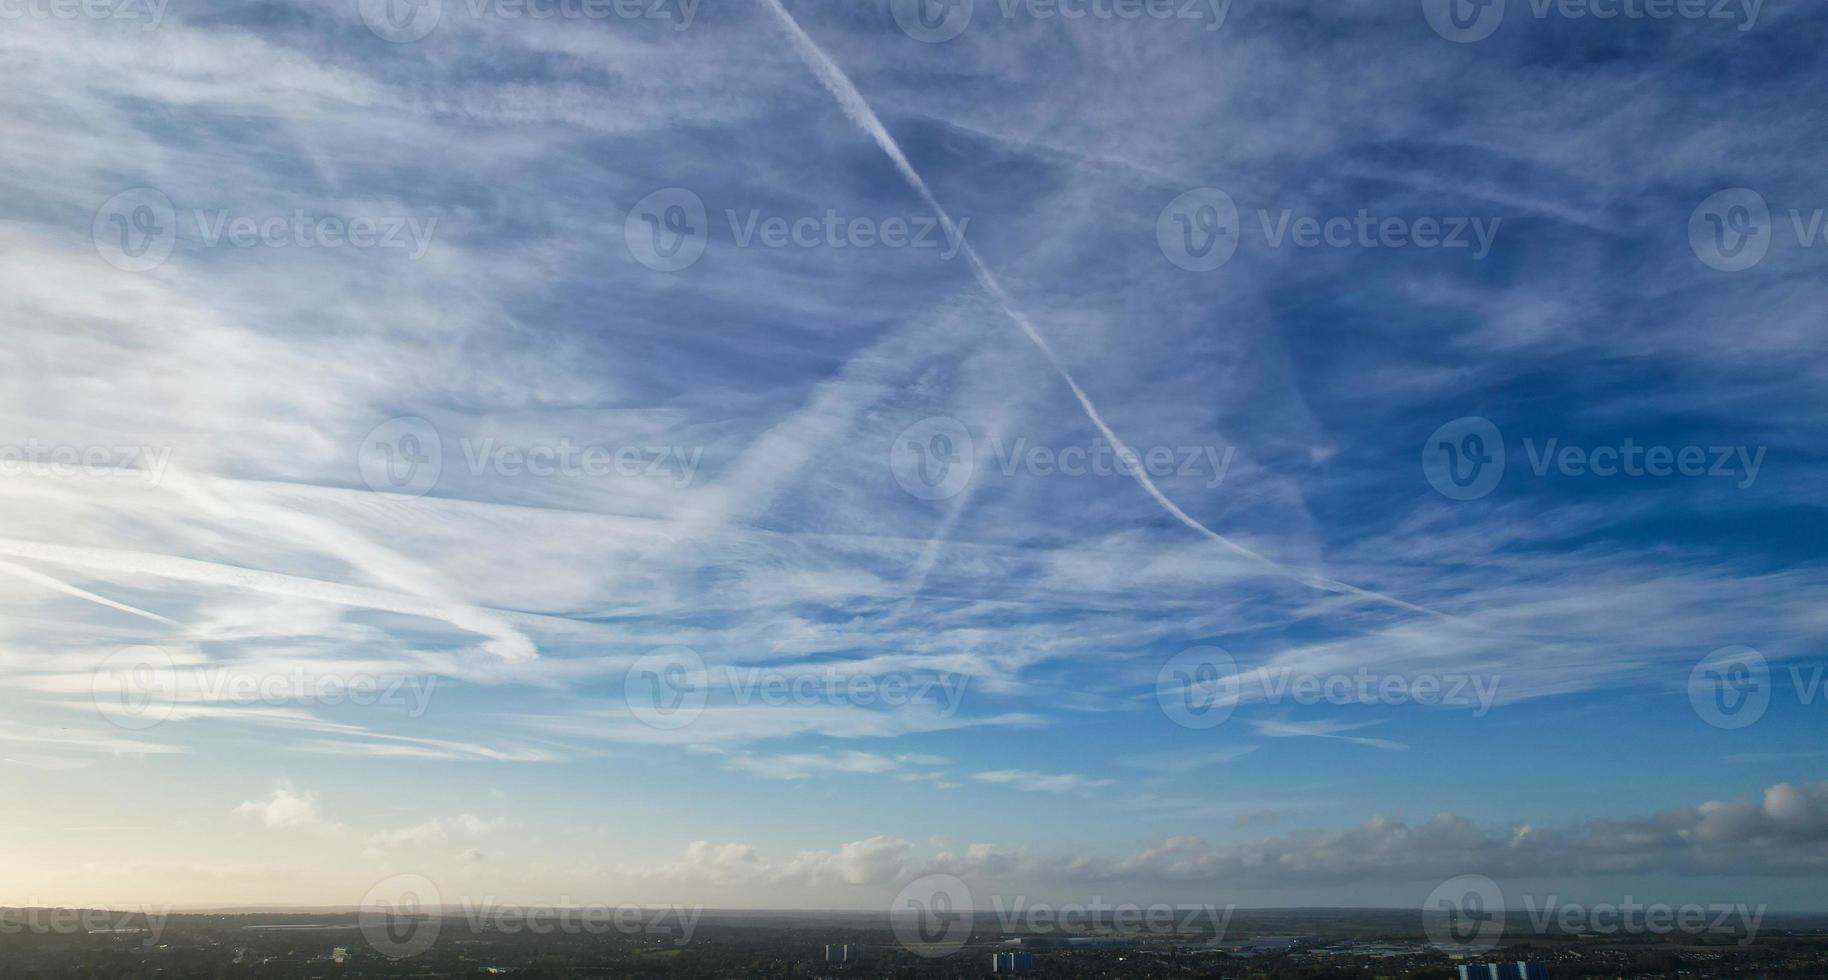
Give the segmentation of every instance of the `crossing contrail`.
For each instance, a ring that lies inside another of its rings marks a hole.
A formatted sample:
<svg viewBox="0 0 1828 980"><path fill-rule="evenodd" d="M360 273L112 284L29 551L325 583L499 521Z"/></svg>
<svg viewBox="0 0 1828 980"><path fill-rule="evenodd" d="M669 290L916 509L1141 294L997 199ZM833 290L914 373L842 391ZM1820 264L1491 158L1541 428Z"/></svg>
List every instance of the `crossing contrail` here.
<svg viewBox="0 0 1828 980"><path fill-rule="evenodd" d="M800 56L838 103L843 112L880 147L909 184L934 211L951 240L958 241L976 280L1037 348L1073 394L1084 413L1119 454L1135 452L1113 431L1062 359L1028 316L1018 309L993 273L962 234L855 85L793 18L779 0L762 0L783 26ZM1169 514L1184 525L1235 554L1268 567L1280 575L1322 591L1352 595L1483 630L1489 628L1396 597L1311 573L1294 570L1212 529L1185 512L1158 488L1143 467L1126 467L1141 487Z"/></svg>

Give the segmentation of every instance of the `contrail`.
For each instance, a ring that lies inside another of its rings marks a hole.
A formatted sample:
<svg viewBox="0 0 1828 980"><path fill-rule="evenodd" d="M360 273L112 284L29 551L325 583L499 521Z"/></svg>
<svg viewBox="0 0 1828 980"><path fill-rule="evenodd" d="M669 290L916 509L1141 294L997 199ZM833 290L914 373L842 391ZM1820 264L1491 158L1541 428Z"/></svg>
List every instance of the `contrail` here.
<svg viewBox="0 0 1828 980"><path fill-rule="evenodd" d="M64 594L79 598L169 626L182 629L184 625L168 618L146 610L119 602L75 586L27 567L11 562L0 562L0 571Z"/></svg>
<svg viewBox="0 0 1828 980"><path fill-rule="evenodd" d="M958 241L977 281L1044 356L1075 397L1087 417L1119 453L1135 454L1108 424L1062 360L1031 320L1017 308L988 266L962 234L865 99L839 67L798 24L779 0L762 0L783 26L800 56L837 101L845 114L874 140L939 219L951 240ZM1483 630L1489 628L1395 597L1314 574L1296 571L1207 527L1168 498L1141 467L1131 466L1130 475L1169 514L1189 528L1238 555L1266 566L1276 573L1322 591L1348 594Z"/></svg>
<svg viewBox="0 0 1828 980"><path fill-rule="evenodd" d="M516 633L502 633L487 613L462 603L430 599L187 558L117 549L56 545L0 537L0 557L24 559L61 566L143 575L403 614L438 620L489 638L482 645L485 650L512 662L534 660L537 654L531 643Z"/></svg>

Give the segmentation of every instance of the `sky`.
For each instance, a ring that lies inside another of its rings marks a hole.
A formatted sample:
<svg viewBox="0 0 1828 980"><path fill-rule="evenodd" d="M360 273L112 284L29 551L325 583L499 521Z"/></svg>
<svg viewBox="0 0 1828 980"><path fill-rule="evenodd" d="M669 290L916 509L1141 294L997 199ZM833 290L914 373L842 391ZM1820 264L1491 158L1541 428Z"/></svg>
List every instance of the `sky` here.
<svg viewBox="0 0 1828 980"><path fill-rule="evenodd" d="M720 907L887 909L911 882L951 874L978 898L1414 907L1454 875L1486 875L1508 894L1828 908L1828 519L1822 511L1828 182L1821 171L1825 10L1817 3L1250 2L784 0L0 0L0 417L0 825L20 849L0 865L0 903L355 906L402 874L433 882L442 901L694 902Z"/></svg>

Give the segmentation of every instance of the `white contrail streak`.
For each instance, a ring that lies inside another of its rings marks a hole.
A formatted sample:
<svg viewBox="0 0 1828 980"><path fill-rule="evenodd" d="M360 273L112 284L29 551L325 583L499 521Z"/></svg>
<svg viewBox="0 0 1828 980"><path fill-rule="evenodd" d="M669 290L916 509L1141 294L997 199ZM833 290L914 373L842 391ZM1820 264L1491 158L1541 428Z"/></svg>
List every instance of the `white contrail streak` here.
<svg viewBox="0 0 1828 980"><path fill-rule="evenodd" d="M1017 308L987 265L962 234L865 99L839 67L796 22L779 0L762 0L784 27L799 55L838 102L845 115L874 140L939 219L951 240L962 242L962 250L978 282L1043 355L1075 397L1087 417L1119 453L1134 453L1109 425L1063 361L1031 320ZM1348 594L1397 606L1406 610L1479 628L1485 627L1391 596L1314 574L1292 570L1274 560L1215 531L1188 514L1163 493L1141 467L1128 467L1131 476L1165 511L1186 526L1232 552L1266 566L1281 575L1322 591Z"/></svg>
<svg viewBox="0 0 1828 980"><path fill-rule="evenodd" d="M482 648L509 661L528 661L537 657L532 644L517 634L502 635L489 615L465 604L390 593L379 590L198 560L126 550L56 545L0 537L0 556L70 567L149 576L377 610L438 620L489 638Z"/></svg>
<svg viewBox="0 0 1828 980"><path fill-rule="evenodd" d="M30 568L10 562L0 562L0 571L58 592L173 627L183 629L183 624L149 611L119 602L83 589Z"/></svg>

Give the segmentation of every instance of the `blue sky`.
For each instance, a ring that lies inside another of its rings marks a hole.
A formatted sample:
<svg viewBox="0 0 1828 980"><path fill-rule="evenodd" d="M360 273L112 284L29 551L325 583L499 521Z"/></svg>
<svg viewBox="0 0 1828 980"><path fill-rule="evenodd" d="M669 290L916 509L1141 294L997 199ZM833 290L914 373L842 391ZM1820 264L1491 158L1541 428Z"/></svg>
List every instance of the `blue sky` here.
<svg viewBox="0 0 1828 980"><path fill-rule="evenodd" d="M125 4L98 18L22 2L4 10L4 409L0 823L44 845L0 880L15 901L353 904L390 873L426 874L448 895L880 909L908 879L943 870L998 895L1406 906L1467 871L1601 901L1632 895L1820 910L1828 861L1823 473L1822 11L1810 4L1733 5L1717 17L1571 17L1563 7L1464 7L1474 39L1430 3L1119 5L963 4L731 2L623 8L472 0ZM1362 677L1374 686L1305 700L1276 685ZM1614 472L1628 445L1664 453L1665 474ZM1750 671L1719 682L1697 666L1726 647ZM1377 687L1473 692L1419 706ZM1708 713L1751 692L1757 717Z"/></svg>

